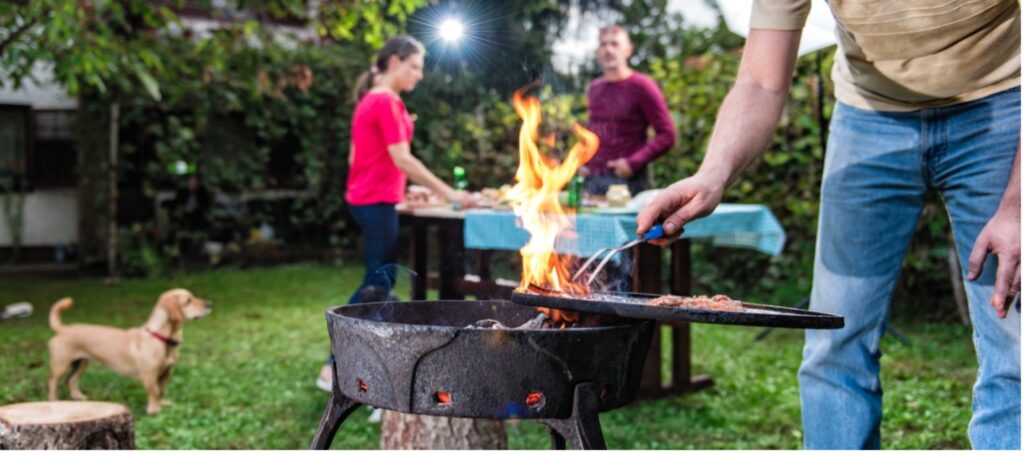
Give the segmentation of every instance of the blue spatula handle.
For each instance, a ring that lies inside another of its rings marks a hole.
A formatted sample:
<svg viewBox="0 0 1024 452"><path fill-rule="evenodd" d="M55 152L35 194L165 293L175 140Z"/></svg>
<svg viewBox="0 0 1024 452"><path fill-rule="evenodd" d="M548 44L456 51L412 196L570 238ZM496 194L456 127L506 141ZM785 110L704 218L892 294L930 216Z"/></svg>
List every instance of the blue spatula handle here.
<svg viewBox="0 0 1024 452"><path fill-rule="evenodd" d="M643 238L648 241L657 239L662 238L665 236L664 230L662 224L657 224L659 225L655 225L645 233L643 234Z"/></svg>

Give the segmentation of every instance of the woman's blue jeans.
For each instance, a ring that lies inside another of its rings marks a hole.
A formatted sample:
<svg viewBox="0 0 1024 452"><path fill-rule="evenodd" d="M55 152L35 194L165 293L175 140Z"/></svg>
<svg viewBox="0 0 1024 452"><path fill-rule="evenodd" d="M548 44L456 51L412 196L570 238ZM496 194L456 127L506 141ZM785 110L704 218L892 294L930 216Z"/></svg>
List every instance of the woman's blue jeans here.
<svg viewBox="0 0 1024 452"><path fill-rule="evenodd" d="M978 235L996 210L1005 190L1020 137L1020 90L1016 88L960 105L901 113L875 112L838 104L833 117L821 191L821 203L810 309L844 315L846 327L836 330L808 330L799 376L805 447L812 449L846 449L879 448L882 411L882 390L879 377L880 342L884 333L894 287L929 190L938 191L947 208L962 269L967 270L967 259ZM988 303L993 291L997 261L990 255L976 281L964 280L973 324L973 339L979 367L973 394L973 414L968 431L972 447L982 449L1020 449L1020 302L1001 320Z"/></svg>
<svg viewBox="0 0 1024 452"><path fill-rule="evenodd" d="M395 205L383 203L363 206L349 206L349 212L362 232L365 273L361 286L348 299L348 304L391 300L390 291L394 285L396 274L394 265L397 260L397 255L399 220ZM331 354L326 361L326 365L332 365L335 359Z"/></svg>
<svg viewBox="0 0 1024 452"><path fill-rule="evenodd" d="M390 299L390 291L394 284L396 273L394 265L397 260L399 218L394 204L375 204L363 206L349 206L349 211L362 232L365 275L361 285L350 297L348 304L366 302L382 301Z"/></svg>

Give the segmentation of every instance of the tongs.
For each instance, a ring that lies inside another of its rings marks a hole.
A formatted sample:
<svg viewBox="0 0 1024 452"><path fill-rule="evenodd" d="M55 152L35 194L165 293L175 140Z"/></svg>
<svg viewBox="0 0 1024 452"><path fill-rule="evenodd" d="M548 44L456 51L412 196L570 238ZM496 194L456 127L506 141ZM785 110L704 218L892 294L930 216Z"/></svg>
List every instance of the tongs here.
<svg viewBox="0 0 1024 452"><path fill-rule="evenodd" d="M654 226L645 233L637 238L617 247L602 248L595 253L579 268L572 278L573 281L577 280L597 258L604 254L604 257L590 275L586 283L587 286L591 285L596 277L607 263L618 253L634 246L640 243L665 237L663 226L659 224Z"/></svg>

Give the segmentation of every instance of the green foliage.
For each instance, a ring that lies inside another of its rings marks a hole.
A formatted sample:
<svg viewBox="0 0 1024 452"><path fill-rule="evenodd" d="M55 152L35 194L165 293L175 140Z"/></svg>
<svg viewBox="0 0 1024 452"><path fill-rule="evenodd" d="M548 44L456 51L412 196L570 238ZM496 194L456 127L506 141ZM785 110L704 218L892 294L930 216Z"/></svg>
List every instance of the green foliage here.
<svg viewBox="0 0 1024 452"><path fill-rule="evenodd" d="M152 277L163 276L166 272L166 263L160 251L158 242L153 236L153 228L140 224L136 224L130 229L120 229L117 242L120 268L122 275L132 277Z"/></svg>
<svg viewBox="0 0 1024 452"><path fill-rule="evenodd" d="M818 113L822 104L825 127L835 102L830 77L833 49L800 58L784 117L767 153L726 192L724 202L766 204L778 218L787 234L787 245L780 256L773 258L750 250L719 250L700 240L694 244L694 291L728 293L756 301L794 305L810 293L818 211L820 179L824 161L823 132ZM637 46L636 65L659 82L677 126L678 143L653 165L657 186L666 186L695 172L700 165L719 108L735 77L742 50L742 38L728 32L722 22L714 29L689 29L673 18L649 25L640 10L627 5L620 10ZM419 92L430 93L436 81L428 74L423 86L410 96L410 110L418 114L414 150L433 170L445 176L455 164L466 166L473 189L510 183L517 165L518 121L510 105L511 93L487 92L476 94L473 86L461 86L479 103L458 109L442 97L417 97ZM908 310L896 302L896 312L927 310L929 318L948 319L954 318L946 258L948 221L938 199L933 197L924 213L905 265L896 299L911 300ZM541 92L546 117L563 115L586 121L584 90L562 92L548 89ZM924 299L943 299L951 309L934 309L934 303L912 303ZM640 3L661 12L664 5L654 1ZM667 43L658 36L679 37Z"/></svg>
<svg viewBox="0 0 1024 452"><path fill-rule="evenodd" d="M269 45L259 49L246 45L244 33L227 32L212 38L218 42L194 45L182 39L166 39L160 52L179 56L158 81L167 93L161 101L145 97L133 97L122 102L121 134L124 178L121 189L138 190L151 199L160 190L177 190L185 184L183 177L167 170L180 161L197 168L201 183L212 193L223 193L235 196L275 189L297 190L302 194L292 202L282 202L286 211L275 228L288 240L300 238L338 245L344 244L343 193L352 106L349 92L362 66L360 53L343 45L301 46L294 50ZM105 138L104 94L97 92L86 93L79 112L78 140L94 159L101 159ZM257 211L229 212L235 206L216 204L210 213L213 222L228 226L234 220L240 231L272 219Z"/></svg>
<svg viewBox="0 0 1024 452"><path fill-rule="evenodd" d="M388 38L401 32L400 24L404 23L417 8L426 5L426 0L393 0L385 2L374 0L344 0L340 1L318 2L318 20L317 29L318 34L349 42L360 41L372 48L380 48ZM383 17L392 17L393 21L379 20Z"/></svg>
<svg viewBox="0 0 1024 452"><path fill-rule="evenodd" d="M76 140L82 155L79 166L82 207L95 214L97 223L105 220L109 180L105 172L109 104L122 105L119 189L140 192L151 199L158 189L175 188L164 169L178 162L202 163L204 182L212 191L234 193L286 186L307 189L302 201L288 204L288 233L338 245L344 243L340 181L344 175L348 117L352 105L346 100L353 80L364 67L373 47L397 31L423 0L372 1L366 0L331 0L316 2L317 31L350 45L330 45L320 48L274 29L272 20L308 20L305 0L194 2L188 7L206 8L213 17L228 17L210 37L198 37L184 32L175 12L184 2L39 0L0 3L0 83L19 87L36 69L52 69L56 81L81 100ZM288 146L304 149L281 169L273 151L289 155ZM149 252L129 253L129 261L147 262ZM149 250L157 245L144 241L128 241ZM93 246L101 237L89 237L82 246ZM267 174L269 166L278 166L277 178ZM222 212L212 212L213 217L229 217Z"/></svg>
<svg viewBox="0 0 1024 452"><path fill-rule="evenodd" d="M344 303L348 294L358 286L363 269L355 265L339 267L293 266L252 270L223 270L186 274L164 279L132 279L112 287L95 278L40 281L13 280L0 283L0 299L29 301L35 306L35 316L3 322L3 339L0 343L0 404L45 400L48 369L46 342L52 335L47 325L46 308L63 296L74 296L75 306L64 314L64 321L131 327L143 324L161 291L181 286L215 302L212 315L187 325L180 359L169 382L168 397L175 403L157 416L145 416L146 394L140 383L118 375L100 365L92 365L81 377L80 388L92 399L126 404L133 412L139 449L296 449L308 446L329 396L312 384L329 348L323 314L325 308ZM776 330L760 343L753 340L760 329L717 325L693 325L693 373L711 375L716 386L698 393L651 401L640 401L600 415L608 447L626 449L793 449L801 447L802 435L796 375L804 336L799 330ZM894 325L914 341L910 347L888 337L883 339L882 384L885 391L881 446L887 449L968 449L966 430L970 415L970 393L976 370L968 326L914 322ZM360 409L350 416L335 438L334 448L373 449L379 448L379 426L366 422L370 410ZM512 449L546 449L550 440L546 429L530 421L521 421L507 426ZM66 386L60 387L61 397L68 398Z"/></svg>
<svg viewBox="0 0 1024 452"><path fill-rule="evenodd" d="M418 156L438 174L449 175L451 166L460 165L466 168L471 190L514 183L514 175L519 162L518 139L521 123L512 106L510 98L493 94L484 97L478 105L468 112L456 112L442 111L438 114L430 114L431 108L411 110L416 112L425 111L429 114L417 113L417 132L413 142ZM558 157L567 152L576 141L571 126L585 119L585 105L581 96L555 93L549 86L534 93L541 98L543 115L540 134L543 138L552 133L556 144L550 148L541 143L541 149L550 149L549 154ZM417 108L410 103L410 109Z"/></svg>
<svg viewBox="0 0 1024 452"><path fill-rule="evenodd" d="M0 29L6 33L0 43L0 83L12 82L16 89L39 63L51 65L56 79L73 97L87 87L101 91L133 92L159 99L161 92L153 77L164 69L162 57L151 49L160 39L152 31L161 30L178 19L170 9L155 2L138 1L122 2L111 1L79 2L63 0L35 0L26 2L0 2Z"/></svg>
<svg viewBox="0 0 1024 452"><path fill-rule="evenodd" d="M476 46L455 60L431 38L434 24L452 5L446 2L339 0L318 3L319 31L337 42L284 45L274 39L260 17L233 22L207 39L187 40L170 32L157 41L139 30L165 28L176 20L172 12L145 2L96 2L96 10L77 11L65 1L45 0L22 10L0 5L0 18L8 31L0 65L10 75L24 72L30 61L59 60L58 78L83 95L78 138L82 148L81 174L88 175L94 195L85 197L86 207L101 212L105 160L107 103L120 98L123 114L121 143L126 181L149 197L183 183L165 169L179 161L196 165L210 191L237 194L284 188L298 188L306 194L287 204L283 222L274 226L286 236L334 246L347 244L342 199L352 105L349 95L353 81L365 70L375 48L387 36L406 30L428 44L427 76L405 100L417 119L412 149L435 173L448 178L453 165L465 166L472 189L511 183L518 160L518 120L509 103L513 90L542 77L550 89L540 92L560 149L566 149L573 140L564 128L570 119L585 120L584 87L597 70L591 63L575 78L550 70L551 42L563 33L569 8L600 12L598 19L627 26L637 46L633 64L659 81L677 124L679 141L653 168L658 186L664 186L697 171L720 105L736 73L742 40L722 25L706 30L686 28L678 15L667 14L665 0L641 0L625 3L602 0L505 2L476 5L468 12L478 17ZM718 252L706 243L695 243L695 290L727 292L750 299L793 304L809 292L823 155L822 127L818 120L819 96L825 96L823 117L828 118L834 101L830 80L831 54L827 50L820 62L815 54L800 58L786 114L768 152L726 194L725 201L768 204L788 233L786 250L775 260L751 251ZM927 208L908 258L900 294L921 299L949 296L945 259L947 219L935 199ZM304 17L298 0L238 1L234 8L256 7L272 16ZM210 215L221 220L241 222L242 230L274 216L266 212L251 212L241 220L219 206ZM283 149L296 150L285 175L272 171ZM107 87L113 83L124 86L115 93ZM23 24L36 24L14 36ZM68 49L89 48L82 55Z"/></svg>
<svg viewBox="0 0 1024 452"><path fill-rule="evenodd" d="M184 4L182 0L168 2L95 0L83 2L68 0L33 0L0 3L0 83L10 82L17 88L39 63L52 66L56 81L67 88L70 95L75 96L88 87L104 93L110 90L128 95L146 95L158 101L162 95L159 80L176 55L161 53L163 39L183 28L175 10ZM425 0L394 0L387 2L368 0L326 0L316 2L316 29L321 35L348 42L357 41L376 48L397 31L415 9L425 4ZM228 27L267 44L275 41L266 24L271 19L307 20L306 0L235 0L214 8L213 2L200 0L194 6L207 8L213 13L252 18L230 20ZM207 60L217 66L218 59Z"/></svg>

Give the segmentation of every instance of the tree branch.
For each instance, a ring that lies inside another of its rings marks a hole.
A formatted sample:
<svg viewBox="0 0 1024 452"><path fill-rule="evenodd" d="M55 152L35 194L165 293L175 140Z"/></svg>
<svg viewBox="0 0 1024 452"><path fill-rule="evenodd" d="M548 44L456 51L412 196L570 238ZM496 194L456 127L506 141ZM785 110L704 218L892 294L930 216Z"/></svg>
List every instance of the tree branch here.
<svg viewBox="0 0 1024 452"><path fill-rule="evenodd" d="M11 33L6 36L3 41L0 41L0 57L4 54L5 49L11 44L15 42L22 34L36 24L36 19L27 19L25 23L20 27Z"/></svg>

